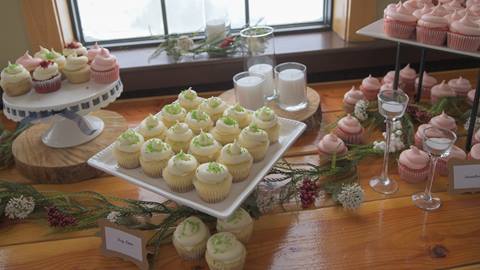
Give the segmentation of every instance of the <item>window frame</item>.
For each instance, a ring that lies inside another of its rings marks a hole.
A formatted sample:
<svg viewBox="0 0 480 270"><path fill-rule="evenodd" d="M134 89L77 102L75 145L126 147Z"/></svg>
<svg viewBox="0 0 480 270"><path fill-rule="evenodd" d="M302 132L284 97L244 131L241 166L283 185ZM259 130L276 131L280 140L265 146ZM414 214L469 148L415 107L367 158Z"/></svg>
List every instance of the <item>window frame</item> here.
<svg viewBox="0 0 480 270"><path fill-rule="evenodd" d="M78 41L87 46L97 43L103 46L114 48L123 48L145 46L157 44L165 40L165 35L158 38L140 37L110 40L94 41L86 41L84 37L77 0L68 0L70 17L72 21L72 27L75 35ZM323 18L323 22L311 22L292 24L275 25L274 27L276 35L285 35L299 33L328 31L332 30L333 0L324 0ZM164 28L164 32L168 34L168 28L166 6L166 0L160 0L162 8L162 17ZM247 26L250 22L249 9L249 1L255 1L253 0L245 0L245 18ZM199 40L204 38L202 31L195 39ZM236 34L242 29L232 29L232 34Z"/></svg>

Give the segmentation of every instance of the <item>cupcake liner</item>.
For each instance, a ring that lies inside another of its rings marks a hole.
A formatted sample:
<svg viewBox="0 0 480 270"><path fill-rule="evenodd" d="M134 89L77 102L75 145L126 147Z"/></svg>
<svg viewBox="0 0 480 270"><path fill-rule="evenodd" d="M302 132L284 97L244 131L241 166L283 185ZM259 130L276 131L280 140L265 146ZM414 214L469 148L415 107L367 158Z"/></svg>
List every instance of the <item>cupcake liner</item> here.
<svg viewBox="0 0 480 270"><path fill-rule="evenodd" d="M188 149L188 153L194 156L197 160L199 164L215 161L216 161L219 155L220 151L220 149L219 148L216 152L211 155L204 155L193 153L189 150Z"/></svg>
<svg viewBox="0 0 480 270"><path fill-rule="evenodd" d="M230 191L232 183L232 178L230 174L229 178L220 183L208 184L201 182L194 177L193 184L197 193L202 200L208 203L216 203L224 200L228 195Z"/></svg>
<svg viewBox="0 0 480 270"><path fill-rule="evenodd" d="M60 89L62 80L61 81L61 76L62 75L58 74L52 78L45 80L40 81L34 80L33 81L33 86L36 92L41 94L46 93L54 92Z"/></svg>
<svg viewBox="0 0 480 270"><path fill-rule="evenodd" d="M448 176L449 170L448 172L448 167L447 165L448 159L442 158L440 158L437 163L436 168L437 172L442 176Z"/></svg>
<svg viewBox="0 0 480 270"><path fill-rule="evenodd" d="M458 33L448 32L447 35L447 46L450 48L465 51L469 51L474 52L478 50L480 46L480 36L471 36L459 34Z"/></svg>
<svg viewBox="0 0 480 270"><path fill-rule="evenodd" d="M249 161L238 164L228 164L219 159L218 162L224 164L227 168L229 172L232 176L232 180L235 184L235 182L240 182L246 179L248 176L253 163L253 158Z"/></svg>
<svg viewBox="0 0 480 270"><path fill-rule="evenodd" d="M209 253L208 250L205 254L205 259L207 263L210 270L242 270L244 267L245 260L246 256L246 252L245 247L243 247L243 251L240 257L233 260L227 261L223 261L214 259Z"/></svg>
<svg viewBox="0 0 480 270"><path fill-rule="evenodd" d="M446 29L439 29L429 28L418 26L417 25L416 31L416 35L417 41L421 43L440 46L444 44L445 42L447 33Z"/></svg>
<svg viewBox="0 0 480 270"><path fill-rule="evenodd" d="M409 183L418 183L426 180L428 176L429 170L428 164L425 168L421 169L411 169L404 165L400 163L398 163L398 171L401 179Z"/></svg>
<svg viewBox="0 0 480 270"><path fill-rule="evenodd" d="M356 134L347 133L338 127L336 129L335 127L334 133L344 141L349 144L362 144L363 138L362 133L363 135L363 128L362 131L360 133Z"/></svg>
<svg viewBox="0 0 480 270"><path fill-rule="evenodd" d="M69 82L73 84L78 84L82 83L87 82L90 80L90 70L89 66L87 66L77 71L73 71L63 70L63 73L66 77Z"/></svg>
<svg viewBox="0 0 480 270"><path fill-rule="evenodd" d="M254 162L258 162L264 159L266 153L270 144L266 143L263 145L256 145L252 147L250 147L240 139L238 141L241 146L247 149L252 156L254 160Z"/></svg>
<svg viewBox="0 0 480 270"><path fill-rule="evenodd" d="M406 39L410 39L413 35L415 31L415 26L412 24L403 23L398 21L386 19L384 21L384 31L387 35L392 37Z"/></svg>
<svg viewBox="0 0 480 270"><path fill-rule="evenodd" d="M113 69L105 71L98 71L94 69L91 69L91 77L96 83L105 84L112 83L117 80L119 79L119 68L118 63Z"/></svg>
<svg viewBox="0 0 480 270"><path fill-rule="evenodd" d="M140 154L140 163L141 167L145 174L149 176L154 178L158 178L162 176L162 170L166 167L168 160L145 160Z"/></svg>
<svg viewBox="0 0 480 270"><path fill-rule="evenodd" d="M131 169L138 168L140 165L139 159L140 155L140 151L134 152L126 152L120 151L114 147L113 150L113 155L116 159L119 166L126 169Z"/></svg>
<svg viewBox="0 0 480 270"><path fill-rule="evenodd" d="M12 83L11 83L3 81L1 86L6 95L13 97L15 96L19 96L27 93L31 90L32 86L32 82L30 78L26 78L18 82Z"/></svg>
<svg viewBox="0 0 480 270"><path fill-rule="evenodd" d="M232 230L216 228L218 232L229 232L235 235L236 238L241 242L246 245L249 241L251 237L253 230L253 220L252 222L245 226L241 228L238 228L234 230Z"/></svg>
<svg viewBox="0 0 480 270"><path fill-rule="evenodd" d="M176 192L183 193L190 191L194 189L193 183L193 179L195 171L191 171L193 173L180 176L172 174L170 172L168 167L166 167L163 171L163 178L168 187L172 190Z"/></svg>
<svg viewBox="0 0 480 270"><path fill-rule="evenodd" d="M204 256L206 250L206 246L208 239L211 236L208 234L206 238L204 240L193 247L186 248L182 246L182 244L177 241L175 237L173 237L172 242L179 256L180 257L185 260L191 261L192 260L201 260Z"/></svg>
<svg viewBox="0 0 480 270"><path fill-rule="evenodd" d="M185 142L175 141L173 140L168 137L166 137L165 142L169 144L174 152L177 153L178 153L182 150L183 152L187 153L189 146L190 141L183 141Z"/></svg>
<svg viewBox="0 0 480 270"><path fill-rule="evenodd" d="M425 87L422 83L422 98L426 99L430 99L430 93L431 87ZM418 88L418 84L416 82L415 86L415 90L416 92Z"/></svg>
<svg viewBox="0 0 480 270"><path fill-rule="evenodd" d="M410 82L405 82L403 87L402 89L409 97L413 97L416 93L416 90L414 81Z"/></svg>

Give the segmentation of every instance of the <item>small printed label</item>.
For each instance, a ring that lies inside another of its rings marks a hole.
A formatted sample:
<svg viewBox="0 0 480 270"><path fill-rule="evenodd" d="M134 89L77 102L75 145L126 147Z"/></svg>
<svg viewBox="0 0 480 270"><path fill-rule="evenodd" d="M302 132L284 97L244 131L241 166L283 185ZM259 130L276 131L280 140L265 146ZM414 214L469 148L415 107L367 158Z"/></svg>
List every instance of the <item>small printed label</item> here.
<svg viewBox="0 0 480 270"><path fill-rule="evenodd" d="M453 165L454 187L456 189L463 189L480 188L480 164L470 164L460 165Z"/></svg>
<svg viewBox="0 0 480 270"><path fill-rule="evenodd" d="M142 239L136 236L127 233L117 229L109 227L105 227L105 233L106 249L109 250L124 254L135 259L139 261L143 261L142 246Z"/></svg>

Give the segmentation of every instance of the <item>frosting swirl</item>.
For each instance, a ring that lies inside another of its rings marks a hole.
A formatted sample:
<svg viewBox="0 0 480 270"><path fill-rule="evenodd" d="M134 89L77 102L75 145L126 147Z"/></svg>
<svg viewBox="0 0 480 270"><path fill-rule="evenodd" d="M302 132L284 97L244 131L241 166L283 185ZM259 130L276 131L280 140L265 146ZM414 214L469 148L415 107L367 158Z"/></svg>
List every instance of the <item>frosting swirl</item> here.
<svg viewBox="0 0 480 270"><path fill-rule="evenodd" d="M193 137L193 133L186 123L177 122L176 124L172 126L166 131L166 135L170 140L175 141L189 141Z"/></svg>
<svg viewBox="0 0 480 270"><path fill-rule="evenodd" d="M101 52L102 48L96 42L87 52L87 56L89 60L89 62L93 61L96 56ZM105 48L105 50L106 50L108 51L109 50Z"/></svg>
<svg viewBox="0 0 480 270"><path fill-rule="evenodd" d="M476 143L478 144L473 145L470 151L470 155L473 159L478 160L480 159L480 143Z"/></svg>
<svg viewBox="0 0 480 270"><path fill-rule="evenodd" d="M344 103L352 105L354 105L360 100L365 99L365 97L362 91L355 89L355 86L352 86L352 87L349 91L344 94L344 100L343 98Z"/></svg>
<svg viewBox="0 0 480 270"><path fill-rule="evenodd" d="M181 107L179 103L174 102L174 103L169 104L164 106L161 111L162 116L165 120L170 121L182 121L184 120L186 115L186 111L185 109Z"/></svg>
<svg viewBox="0 0 480 270"><path fill-rule="evenodd" d="M145 136L150 137L158 135L164 132L165 131L165 127L163 123L155 116L151 114L147 117L141 122L139 130L141 134Z"/></svg>
<svg viewBox="0 0 480 270"><path fill-rule="evenodd" d="M467 155L466 154L464 150L459 147L455 145L453 145L447 157L441 159L447 160L447 161L452 158L463 160L465 160Z"/></svg>
<svg viewBox="0 0 480 270"><path fill-rule="evenodd" d="M70 71L76 71L82 69L87 66L88 62L88 58L85 56L77 56L74 52L67 57L66 64L64 68L65 70Z"/></svg>
<svg viewBox="0 0 480 270"><path fill-rule="evenodd" d="M247 211L242 208L239 208L233 212L228 218L224 219L217 219L217 226L216 224L217 231L226 231L235 233L240 232L247 226L248 226L253 223L253 221L251 217Z"/></svg>
<svg viewBox="0 0 480 270"><path fill-rule="evenodd" d="M192 110L187 114L185 122L194 130L204 130L206 131L210 130L213 126L213 122L208 114L202 111L196 110Z"/></svg>
<svg viewBox="0 0 480 270"><path fill-rule="evenodd" d="M466 93L472 89L472 85L471 85L470 81L460 76L459 78L450 80L448 83L448 86L452 88L455 92L458 92L463 94L466 95Z"/></svg>
<svg viewBox="0 0 480 270"><path fill-rule="evenodd" d="M181 106L185 108L196 108L201 103L202 99L203 98L198 97L196 90L195 92L190 86L188 89L181 91L181 92L178 96L178 100Z"/></svg>
<svg viewBox="0 0 480 270"><path fill-rule="evenodd" d="M450 26L450 31L456 33L462 34L465 35L480 36L480 29L479 25L472 21L468 15L467 13L464 17L459 20L452 22Z"/></svg>
<svg viewBox="0 0 480 270"><path fill-rule="evenodd" d="M215 153L219 150L221 146L219 144L213 137L210 133L206 133L202 131L201 130L200 134L194 137L193 138L190 143L190 151L194 154L198 154L203 156L208 155L206 156L211 155Z"/></svg>
<svg viewBox="0 0 480 270"><path fill-rule="evenodd" d="M46 54L50 53L51 52L47 49L41 46L40 45L40 50L34 54L34 58L38 58L44 60L48 60L46 56Z"/></svg>
<svg viewBox="0 0 480 270"><path fill-rule="evenodd" d="M386 15L387 19L390 19L402 22L411 23L415 23L417 20L417 18L411 14L410 10L407 9L404 5L400 4L395 9L391 9L387 10L387 14Z"/></svg>
<svg viewBox="0 0 480 270"><path fill-rule="evenodd" d="M193 155L185 153L181 150L180 152L169 159L168 164L169 169L169 173L180 176L186 175L192 173L197 168L198 164L197 160L196 159Z"/></svg>
<svg viewBox="0 0 480 270"><path fill-rule="evenodd" d="M445 80L440 83L441 84L436 85L431 88L431 95L439 98L446 97L452 97L456 96L456 95L455 91L448 86L445 82Z"/></svg>
<svg viewBox="0 0 480 270"><path fill-rule="evenodd" d="M74 41L72 42L67 44L63 50L63 54L67 57L74 54L78 56L87 56L87 49L79 42Z"/></svg>
<svg viewBox="0 0 480 270"><path fill-rule="evenodd" d="M329 133L322 138L318 144L317 147L319 151L326 154L343 153L347 151L347 148L342 139L341 139L333 133Z"/></svg>
<svg viewBox="0 0 480 270"><path fill-rule="evenodd" d="M243 140L242 141L242 144L246 146L247 147L254 147L260 144L269 143L268 135L264 130L259 128L256 124L252 124L246 127L241 131L239 139Z"/></svg>
<svg viewBox="0 0 480 270"><path fill-rule="evenodd" d="M425 70L423 74L422 86L425 87L432 87L432 86L437 84L438 83L437 79L432 76L430 76ZM416 78L416 83L418 86L419 80L419 78Z"/></svg>
<svg viewBox="0 0 480 270"><path fill-rule="evenodd" d="M198 166L196 170L196 179L199 181L209 184L213 184L220 183L228 179L229 175L228 169L225 165L215 162L207 162L209 163L204 163Z"/></svg>
<svg viewBox="0 0 480 270"><path fill-rule="evenodd" d="M242 256L246 252L245 248L241 242L237 240L233 234L229 232L221 232L215 234L208 239L207 244L207 251L210 256L215 260L228 261L233 260Z"/></svg>
<svg viewBox="0 0 480 270"><path fill-rule="evenodd" d="M157 138L153 138L148 140L143 144L141 149L142 157L146 160L155 161L153 160L158 161L168 159L173 156L173 152L169 144L168 144Z"/></svg>
<svg viewBox="0 0 480 270"><path fill-rule="evenodd" d="M370 74L368 77L363 79L361 85L363 89L374 90L379 90L381 86L381 84L379 80Z"/></svg>
<svg viewBox="0 0 480 270"><path fill-rule="evenodd" d="M106 71L110 70L114 68L118 65L116 57L110 53L107 49L101 47L100 51L95 57L91 64L91 68L97 71Z"/></svg>
<svg viewBox="0 0 480 270"><path fill-rule="evenodd" d="M42 61L42 59L38 58L34 58L30 55L28 51L26 51L25 54L18 58L15 63L18 64L22 65L24 67L30 72L32 72L35 68L39 66Z"/></svg>
<svg viewBox="0 0 480 270"><path fill-rule="evenodd" d="M176 228L174 232L173 236L177 242L184 246L189 247L193 247L197 245L206 239L210 234L208 229L204 223L197 217L191 216L181 222Z"/></svg>
<svg viewBox="0 0 480 270"><path fill-rule="evenodd" d="M223 134L234 134L238 135L240 133L240 129L237 121L232 118L224 116L219 119L218 119L216 123L216 130Z"/></svg>
<svg viewBox="0 0 480 270"><path fill-rule="evenodd" d="M399 158L399 163L400 163L409 168L416 170L425 168L429 163L429 157L427 153L423 151L412 145L409 149L402 151Z"/></svg>
<svg viewBox="0 0 480 270"><path fill-rule="evenodd" d="M431 12L432 10L432 8L427 5L424 5L423 8L415 10L413 13L414 16L418 19L420 19L422 16L423 15Z"/></svg>
<svg viewBox="0 0 480 270"><path fill-rule="evenodd" d="M416 71L412 68L411 68L410 64L407 64L402 70L401 68L399 75L402 79L402 80L409 81L414 81L417 76L417 75Z"/></svg>
<svg viewBox="0 0 480 270"><path fill-rule="evenodd" d="M359 121L354 117L352 117L349 113L348 115L340 119L337 125L337 127L349 133L359 133L362 131L362 127Z"/></svg>
<svg viewBox="0 0 480 270"><path fill-rule="evenodd" d="M9 65L5 68L2 71L0 75L1 81L3 83L16 83L22 81L26 79L30 80L30 74L27 70L26 68L19 64L11 64L9 61Z"/></svg>
<svg viewBox="0 0 480 270"><path fill-rule="evenodd" d="M279 122L275 113L271 108L264 106L254 112L253 121L253 123L257 125L260 128L264 129L268 129L274 126Z"/></svg>
<svg viewBox="0 0 480 270"><path fill-rule="evenodd" d="M448 27L448 20L443 16L448 15L448 13L444 13L440 10L441 6L436 6L430 13L424 14L418 22L418 25L423 27L430 28L444 28Z"/></svg>
<svg viewBox="0 0 480 270"><path fill-rule="evenodd" d="M219 160L221 160L227 164L236 164L246 162L252 160L252 156L251 155L246 148L240 146L240 144L235 140L233 141L235 142L226 144L221 150Z"/></svg>
<svg viewBox="0 0 480 270"><path fill-rule="evenodd" d="M433 126L440 128L448 129L451 130L455 130L457 127L456 122L454 118L448 115L444 112L441 114L432 118L429 123L430 124Z"/></svg>
<svg viewBox="0 0 480 270"><path fill-rule="evenodd" d="M238 103L234 104L236 105L231 106L224 111L223 115L226 116L230 117L236 120L239 122L245 121L245 119L249 117L249 112L243 107Z"/></svg>
<svg viewBox="0 0 480 270"><path fill-rule="evenodd" d="M115 147L119 150L125 152L136 152L140 150L144 142L144 139L142 135L136 132L132 129L128 129L128 130L121 134L117 139L115 143Z"/></svg>
<svg viewBox="0 0 480 270"><path fill-rule="evenodd" d="M40 66L35 69L33 73L33 79L39 81L43 80L47 80L56 76L59 74L58 66L57 63L50 61L43 61L40 65Z"/></svg>
<svg viewBox="0 0 480 270"><path fill-rule="evenodd" d="M223 100L218 97L210 97L210 98L203 100L199 106L199 110L201 110L209 114L209 115L223 113L227 105L226 104Z"/></svg>

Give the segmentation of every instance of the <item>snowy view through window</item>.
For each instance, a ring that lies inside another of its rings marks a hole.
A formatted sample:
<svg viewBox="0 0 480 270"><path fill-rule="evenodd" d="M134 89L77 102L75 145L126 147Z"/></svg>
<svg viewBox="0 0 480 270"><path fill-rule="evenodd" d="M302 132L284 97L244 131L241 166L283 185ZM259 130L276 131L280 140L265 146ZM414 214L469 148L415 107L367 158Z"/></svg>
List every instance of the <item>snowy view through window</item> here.
<svg viewBox="0 0 480 270"><path fill-rule="evenodd" d="M88 42L107 40L125 39L164 35L164 29L161 0L77 0L79 13L84 39ZM249 0L250 21L252 25L261 20L261 24L276 25L316 22L323 22L324 0ZM165 0L169 35L175 33L187 33L203 31L205 21L203 0ZM237 30L245 25L245 0L227 0L228 10L232 28Z"/></svg>

